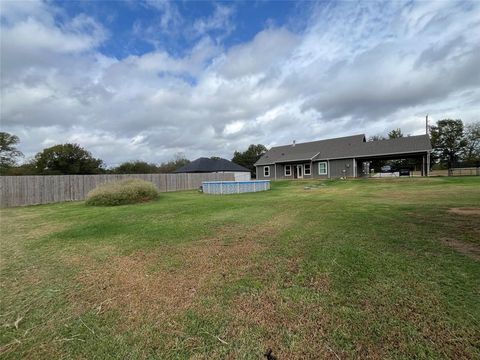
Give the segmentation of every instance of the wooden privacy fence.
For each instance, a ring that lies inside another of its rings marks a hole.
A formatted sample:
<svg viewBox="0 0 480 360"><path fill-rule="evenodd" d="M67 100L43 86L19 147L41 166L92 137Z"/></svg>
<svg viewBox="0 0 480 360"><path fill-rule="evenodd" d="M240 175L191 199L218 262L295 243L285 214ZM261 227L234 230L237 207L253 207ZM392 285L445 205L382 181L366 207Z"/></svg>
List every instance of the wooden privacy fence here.
<svg viewBox="0 0 480 360"><path fill-rule="evenodd" d="M453 168L449 169L450 175L451 176L480 176L480 167L471 167L469 168Z"/></svg>
<svg viewBox="0 0 480 360"><path fill-rule="evenodd" d="M439 170L430 170L429 175L432 176L480 176L480 167L470 167L466 168L455 168ZM420 176L421 172L417 171L415 171L411 174L415 176L417 175Z"/></svg>
<svg viewBox="0 0 480 360"><path fill-rule="evenodd" d="M188 174L184 174L139 174L117 175L113 174L103 175L54 175L50 176L46 175L36 176L0 176L0 207L9 207L59 202L84 200L88 192L99 185L104 183L136 178L145 180L154 183L160 192L165 192L196 189L202 184L202 181L214 181L218 180L227 181L234 181L234 173L196 173Z"/></svg>

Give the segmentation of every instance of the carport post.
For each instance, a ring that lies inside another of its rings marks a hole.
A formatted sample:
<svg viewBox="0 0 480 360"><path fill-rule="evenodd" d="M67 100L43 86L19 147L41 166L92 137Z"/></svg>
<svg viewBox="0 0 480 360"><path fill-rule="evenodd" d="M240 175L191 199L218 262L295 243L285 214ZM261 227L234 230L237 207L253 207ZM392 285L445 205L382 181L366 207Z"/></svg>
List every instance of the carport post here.
<svg viewBox="0 0 480 360"><path fill-rule="evenodd" d="M430 171L430 152L427 152L427 158L426 171L426 175L428 178Z"/></svg>

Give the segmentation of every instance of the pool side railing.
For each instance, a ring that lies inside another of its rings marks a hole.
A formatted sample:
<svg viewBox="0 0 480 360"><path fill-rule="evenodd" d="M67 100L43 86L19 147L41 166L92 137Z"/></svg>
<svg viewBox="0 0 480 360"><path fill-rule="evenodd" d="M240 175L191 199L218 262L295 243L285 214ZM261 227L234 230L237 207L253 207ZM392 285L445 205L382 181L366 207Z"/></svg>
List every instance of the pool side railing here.
<svg viewBox="0 0 480 360"><path fill-rule="evenodd" d="M236 194L254 192L265 191L270 189L270 180L251 180L249 181L208 181L202 182L202 188L204 193L209 194L221 195L232 194Z"/></svg>

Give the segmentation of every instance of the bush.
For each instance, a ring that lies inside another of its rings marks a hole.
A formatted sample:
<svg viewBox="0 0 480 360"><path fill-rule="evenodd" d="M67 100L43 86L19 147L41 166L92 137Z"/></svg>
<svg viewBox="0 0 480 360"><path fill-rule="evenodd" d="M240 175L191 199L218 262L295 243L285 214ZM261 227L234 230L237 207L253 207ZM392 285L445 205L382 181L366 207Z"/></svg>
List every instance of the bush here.
<svg viewBox="0 0 480 360"><path fill-rule="evenodd" d="M160 195L153 183L138 179L129 179L121 181L103 184L92 190L87 194L86 205L103 206L111 206L129 204L144 202L155 199Z"/></svg>

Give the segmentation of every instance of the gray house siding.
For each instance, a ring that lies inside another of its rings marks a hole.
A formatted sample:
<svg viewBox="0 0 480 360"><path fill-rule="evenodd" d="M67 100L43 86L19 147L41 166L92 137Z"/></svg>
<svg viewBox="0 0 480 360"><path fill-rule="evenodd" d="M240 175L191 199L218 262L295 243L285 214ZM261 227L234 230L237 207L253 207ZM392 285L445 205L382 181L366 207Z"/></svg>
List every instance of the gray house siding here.
<svg viewBox="0 0 480 360"><path fill-rule="evenodd" d="M346 177L354 177L353 164L353 159L339 159L337 160L322 160L313 162L312 171L313 177L319 179L335 178ZM327 163L327 175L319 175L319 164L323 162ZM345 172L341 171L345 169Z"/></svg>
<svg viewBox="0 0 480 360"><path fill-rule="evenodd" d="M262 180L296 180L295 171L297 165L302 165L303 173L303 179L321 179L347 177L354 177L354 167L358 166L358 164L354 164L354 159L350 158L350 159L327 160L323 160L312 162L303 162L284 164L267 165L257 166L257 179ZM326 162L327 164L327 175L319 175L319 163ZM305 164L311 164L310 176L305 174ZM270 170L270 177L264 177L264 167L267 166ZM289 165L291 166L291 176L285 175L285 167ZM356 176L359 176L358 170Z"/></svg>
<svg viewBox="0 0 480 360"><path fill-rule="evenodd" d="M346 176L347 177L354 177L354 163L353 159L342 159L338 160L332 160L328 161L329 165L329 170L330 178L338 178Z"/></svg>
<svg viewBox="0 0 480 360"><path fill-rule="evenodd" d="M258 180L274 180L275 178L274 169L274 165L264 165L260 166L256 166L256 176ZM268 177L264 176L264 168L267 167L269 168L269 175Z"/></svg>
<svg viewBox="0 0 480 360"><path fill-rule="evenodd" d="M310 179L314 177L313 174L313 164L311 164L311 168L310 175L305 174L305 165L307 165L311 163L309 162L304 162L300 163L278 164L276 164L277 168L277 180L292 180L297 178L295 177L296 171L296 166L298 165L302 165L303 177L305 179ZM290 175L285 175L285 168L288 166L292 167L291 168Z"/></svg>

